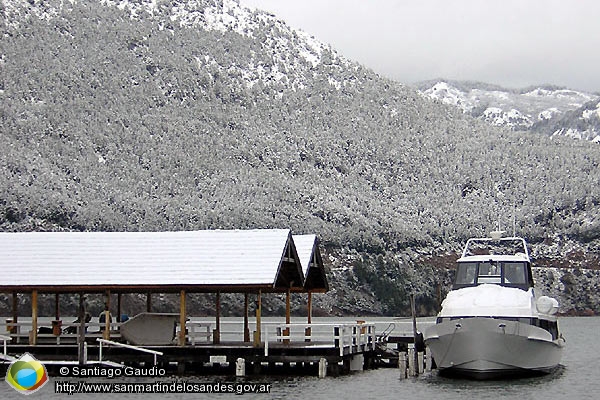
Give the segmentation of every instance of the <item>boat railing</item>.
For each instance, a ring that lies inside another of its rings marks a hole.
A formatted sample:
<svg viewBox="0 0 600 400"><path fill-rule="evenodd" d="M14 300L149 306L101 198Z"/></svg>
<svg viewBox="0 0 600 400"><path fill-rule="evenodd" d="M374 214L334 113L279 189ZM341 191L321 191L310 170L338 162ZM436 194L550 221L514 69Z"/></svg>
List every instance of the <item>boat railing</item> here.
<svg viewBox="0 0 600 400"><path fill-rule="evenodd" d="M462 253L462 257L467 257L470 253L470 248L477 244L485 244L507 242L511 242L518 243L522 248L522 252L528 260L530 258L527 246L525 239L518 237L490 237L488 238L472 238L468 239L466 243Z"/></svg>

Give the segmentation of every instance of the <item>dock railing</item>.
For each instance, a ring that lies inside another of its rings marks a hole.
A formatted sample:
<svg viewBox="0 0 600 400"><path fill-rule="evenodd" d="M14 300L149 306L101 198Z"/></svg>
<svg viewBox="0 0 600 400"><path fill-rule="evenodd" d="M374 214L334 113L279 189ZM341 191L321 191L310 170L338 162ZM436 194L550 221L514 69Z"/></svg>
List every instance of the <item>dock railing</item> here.
<svg viewBox="0 0 600 400"><path fill-rule="evenodd" d="M62 322L56 327L50 326L46 323L38 323L37 341L47 344L54 341L58 346L64 338L72 343L77 342L81 326L79 322ZM31 321L15 322L7 323L7 328L11 328L7 335L8 341L13 341L18 344L31 342L33 332L32 330L33 326ZM97 322L89 322L84 324L85 334L85 338L102 338L106 324ZM121 323L112 322L110 325L110 337L114 339L120 338L119 330Z"/></svg>
<svg viewBox="0 0 600 400"><path fill-rule="evenodd" d="M200 339L200 343L204 342L211 342L213 333L212 328L213 324L209 322L193 321L186 321L187 338L193 347L195 346Z"/></svg>
<svg viewBox="0 0 600 400"><path fill-rule="evenodd" d="M264 345L264 355L268 356L270 347L286 344L292 344L306 346L318 346L339 348L340 356L350 353L370 350L374 349L376 339L375 324L371 323L299 323L261 322L261 328L262 336L261 345ZM215 322L201 321L186 321L186 343L194 346L215 343L214 335L216 326ZM239 322L221 321L219 330L220 342L244 342L243 327ZM255 331L256 323L251 323L248 328ZM252 341L246 341L247 345L252 346Z"/></svg>
<svg viewBox="0 0 600 400"><path fill-rule="evenodd" d="M12 340L12 337L3 335L0 335L0 340L4 341L3 342L3 352L2 357L4 360L13 359L13 357L9 356L7 352L7 342Z"/></svg>
<svg viewBox="0 0 600 400"><path fill-rule="evenodd" d="M99 362L102 363L103 353L103 344L108 345L112 345L116 346L130 349L146 353L152 354L153 356L154 365L158 364L157 363L157 356L162 356L163 352L153 350L144 348L139 346L135 346L104 339L98 338L95 340L100 344L99 349Z"/></svg>
<svg viewBox="0 0 600 400"><path fill-rule="evenodd" d="M261 346L264 346L265 355L269 354L269 347L289 344L307 346L337 347L341 356L349 353L372 350L375 346L376 336L374 323L348 322L326 323L296 323L266 322L262 321L260 329L262 333ZM215 340L216 326L214 322L202 320L191 320L186 322L186 343L193 346L231 342L253 344L244 334L243 325L238 321L221 321L219 328L219 340ZM61 344L76 343L79 337L79 330L81 326L79 322L63 322L58 330L51 331L47 329L37 332L37 344ZM0 337L4 342L4 349L9 342L26 344L31 341L32 327L31 321L24 321L15 323L10 323L11 333ZM103 334L104 323L89 322L84 324L86 331L84 336L88 340L104 339ZM110 326L110 338L113 343L118 343L121 338L119 331L121 323L112 322ZM258 330L255 321L251 321L248 325L250 332ZM44 322L42 326L50 325ZM181 329L177 324L177 330Z"/></svg>
<svg viewBox="0 0 600 400"><path fill-rule="evenodd" d="M342 356L349 354L373 350L375 345L375 325L368 323L318 323L312 324L304 323L266 323L263 324L264 340L264 355L269 356L269 346L282 343L290 344L301 340L304 345L314 344L314 346L331 346L339 349L339 355Z"/></svg>

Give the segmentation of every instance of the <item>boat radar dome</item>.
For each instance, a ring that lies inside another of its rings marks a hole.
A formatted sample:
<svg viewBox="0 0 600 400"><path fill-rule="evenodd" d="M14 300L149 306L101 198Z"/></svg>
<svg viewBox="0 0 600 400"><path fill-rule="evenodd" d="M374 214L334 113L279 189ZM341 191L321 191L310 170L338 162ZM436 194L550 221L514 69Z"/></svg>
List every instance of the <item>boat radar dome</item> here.
<svg viewBox="0 0 600 400"><path fill-rule="evenodd" d="M497 240L502 239L504 235L507 232L503 231L493 231L489 233L491 234L490 235L491 239Z"/></svg>

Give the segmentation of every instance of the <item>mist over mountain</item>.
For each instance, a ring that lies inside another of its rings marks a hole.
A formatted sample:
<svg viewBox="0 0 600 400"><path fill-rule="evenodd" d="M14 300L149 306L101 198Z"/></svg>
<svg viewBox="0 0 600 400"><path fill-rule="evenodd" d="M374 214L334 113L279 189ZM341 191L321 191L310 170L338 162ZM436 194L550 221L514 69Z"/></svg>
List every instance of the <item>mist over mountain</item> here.
<svg viewBox="0 0 600 400"><path fill-rule="evenodd" d="M290 27L271 14L245 9L232 0L164 1L1 1L0 17L0 112L2 123L0 127L0 229L4 231L55 230L148 231L206 229L291 228L295 234L316 233L322 241L333 290L314 301L327 314L399 314L406 311L411 290L420 294L424 313L434 309L436 285L447 286L451 272L435 259L453 254L468 237L484 235L498 225L510 231L515 217L517 233L528 238L547 266L587 268L598 265L580 258L566 265L556 264L575 252L597 252L600 235L600 185L598 173L600 150L586 142L498 128L421 94L340 56L335 50ZM590 297L581 301L570 298L570 307L598 308L598 301Z"/></svg>
<svg viewBox="0 0 600 400"><path fill-rule="evenodd" d="M588 93L550 85L536 86L515 90L478 82L466 82L438 79L420 83L416 86L427 97L458 108L464 112L493 125L507 127L513 130L527 130L551 136L564 136L596 142L600 142L600 96L596 93Z"/></svg>

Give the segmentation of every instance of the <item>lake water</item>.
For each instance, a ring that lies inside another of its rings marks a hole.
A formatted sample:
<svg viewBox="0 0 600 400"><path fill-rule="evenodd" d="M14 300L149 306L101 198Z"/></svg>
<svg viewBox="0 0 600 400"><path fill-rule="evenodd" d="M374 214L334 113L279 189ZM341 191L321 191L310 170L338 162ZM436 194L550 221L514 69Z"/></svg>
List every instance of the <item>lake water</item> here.
<svg viewBox="0 0 600 400"><path fill-rule="evenodd" d="M511 399L596 399L600 397L600 347L598 336L600 325L600 317L572 317L560 319L560 326L567 341L560 369L554 374L534 378L500 381L480 381L458 380L439 377L435 372L415 378L400 379L398 369L381 369L358 372L343 376L320 379L316 377L254 377L236 381L234 377L199 376L182 378L196 383L211 384L220 382L231 385L265 383L272 385L270 394L245 393L242 398L255 399L263 398L284 399L338 398L351 399L461 399L497 399L501 397ZM59 399L70 398L136 399L147 398L173 399L240 398L234 394L76 394L72 396L54 392L54 383L58 378L51 378L51 382L29 398ZM152 383L158 379L122 378L108 379L88 378L89 381L114 383L141 382ZM23 395L16 392L5 382L0 382L0 399L23 399ZM178 377L159 378L167 382ZM378 332L385 328L378 325Z"/></svg>

